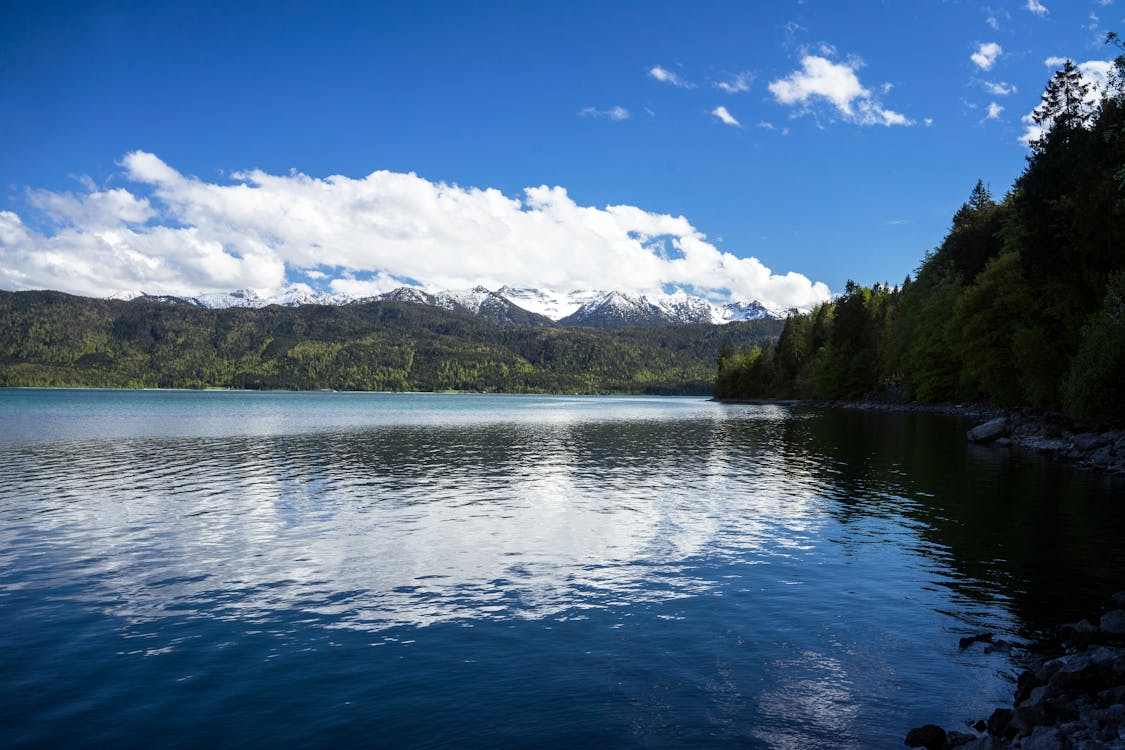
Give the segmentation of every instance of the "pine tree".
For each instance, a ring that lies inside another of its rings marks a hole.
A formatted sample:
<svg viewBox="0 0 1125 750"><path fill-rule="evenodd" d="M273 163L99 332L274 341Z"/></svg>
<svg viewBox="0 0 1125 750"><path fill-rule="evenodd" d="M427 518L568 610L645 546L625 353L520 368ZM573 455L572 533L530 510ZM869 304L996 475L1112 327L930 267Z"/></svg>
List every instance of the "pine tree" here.
<svg viewBox="0 0 1125 750"><path fill-rule="evenodd" d="M1068 59L1050 80L1041 98L1041 103L1032 113L1033 122L1044 129L1043 135L1032 144L1033 151L1040 152L1048 147L1049 143L1056 141L1068 142L1074 131L1087 128L1095 112L1089 100L1091 89L1074 62Z"/></svg>

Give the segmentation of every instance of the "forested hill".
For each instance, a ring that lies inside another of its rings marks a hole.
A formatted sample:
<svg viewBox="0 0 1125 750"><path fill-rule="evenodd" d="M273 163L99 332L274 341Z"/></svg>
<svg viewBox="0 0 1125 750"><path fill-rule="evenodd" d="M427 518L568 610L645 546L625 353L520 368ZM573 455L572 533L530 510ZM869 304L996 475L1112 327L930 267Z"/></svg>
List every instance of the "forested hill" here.
<svg viewBox="0 0 1125 750"><path fill-rule="evenodd" d="M365 390L455 390L547 392L708 393L716 373L716 359L725 341L738 348L760 344L776 337L783 323L774 320L608 331L582 329L500 327L473 317L426 306L402 302L213 310L144 301L92 299L51 292L0 292L0 386L205 387Z"/></svg>
<svg viewBox="0 0 1125 750"><path fill-rule="evenodd" d="M807 397L823 399L857 398L880 390L924 401L986 400L998 405L1023 405L1064 412L1087 424L1125 421L1125 56L1119 57L1101 101L1094 106L1077 68L1070 61L1052 77L1034 117L1045 133L1032 144L1027 166L1008 194L997 202L981 182L954 216L948 236L901 286L848 284L844 294L804 315L789 317L777 344L725 351L715 389L716 397Z"/></svg>

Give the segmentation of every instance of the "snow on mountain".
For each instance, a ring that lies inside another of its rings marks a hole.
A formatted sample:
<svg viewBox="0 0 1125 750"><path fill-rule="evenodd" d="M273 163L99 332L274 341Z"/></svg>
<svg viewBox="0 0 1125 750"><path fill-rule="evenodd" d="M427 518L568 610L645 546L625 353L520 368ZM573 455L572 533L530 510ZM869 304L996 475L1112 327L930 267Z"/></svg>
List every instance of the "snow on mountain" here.
<svg viewBox="0 0 1125 750"><path fill-rule="evenodd" d="M111 295L112 299L130 300L137 299L217 309L234 307L259 308L274 304L289 307L304 305L341 305L359 301L385 300L429 305L478 316L500 325L549 325L552 320L563 325L616 328L632 326L654 326L676 324L722 324L734 321L779 319L784 316L755 301L729 303L719 306L681 290L674 293L646 296L616 291L582 290L567 292L505 286L494 292L480 285L471 289L431 291L406 286L362 300L345 295L335 295L314 290L306 284L293 284L273 296L265 296L250 288L228 293L209 293L191 297L146 294L138 291L124 291Z"/></svg>
<svg viewBox="0 0 1125 750"><path fill-rule="evenodd" d="M438 292L432 296L436 305L447 309L467 312L499 325L511 325L534 326L550 325L552 320L520 306L498 293L479 286L466 290L453 290Z"/></svg>
<svg viewBox="0 0 1125 750"><path fill-rule="evenodd" d="M452 290L440 291L433 295L438 306L453 310L460 308L479 315L482 307L487 304L494 295L494 293L482 286L479 285L471 289L463 290Z"/></svg>
<svg viewBox="0 0 1125 750"><path fill-rule="evenodd" d="M263 307L269 304L268 300L260 295L254 289L242 289L229 293L214 293L197 295L194 299L203 307L214 309L237 307L246 308L256 308Z"/></svg>
<svg viewBox="0 0 1125 750"><path fill-rule="evenodd" d="M144 292L136 290L124 290L115 293L108 296L107 299L116 300L129 301L139 297L145 296Z"/></svg>
<svg viewBox="0 0 1125 750"><path fill-rule="evenodd" d="M582 290L563 293L533 288L518 288L503 286L496 293L518 306L556 321L571 315L584 305L604 296L607 292L592 290Z"/></svg>
<svg viewBox="0 0 1125 750"><path fill-rule="evenodd" d="M394 301L437 306L437 303L433 295L427 293L415 287L400 287L371 299Z"/></svg>
<svg viewBox="0 0 1125 750"><path fill-rule="evenodd" d="M735 302L724 304L720 310L720 322L746 321L768 319L784 319L785 315L782 311L772 310L767 308L759 302L755 301L748 302Z"/></svg>
<svg viewBox="0 0 1125 750"><path fill-rule="evenodd" d="M670 295L661 295L646 299L661 312L664 318L670 322L687 324L692 323L703 323L718 324L727 322L722 316L720 308L701 298L680 290Z"/></svg>

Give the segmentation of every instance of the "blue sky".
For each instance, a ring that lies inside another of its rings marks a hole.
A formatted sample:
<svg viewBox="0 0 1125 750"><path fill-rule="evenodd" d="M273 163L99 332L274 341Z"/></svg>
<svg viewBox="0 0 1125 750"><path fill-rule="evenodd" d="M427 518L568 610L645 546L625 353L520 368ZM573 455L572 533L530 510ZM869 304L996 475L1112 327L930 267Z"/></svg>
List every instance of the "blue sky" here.
<svg viewBox="0 0 1125 750"><path fill-rule="evenodd" d="M1010 2L747 2L167 3L48 3L15 1L0 13L0 289L51 287L88 294L124 288L180 292L302 284L357 293L404 281L434 285L520 283L543 286L632 284L638 291L685 286L717 299L757 294L776 304L807 304L846 282L900 281L938 243L978 177L1002 195L1025 165L1024 124L1060 56L1093 63L1113 57L1102 43L1107 30L1125 31L1125 7L1103 0L1022 0Z"/></svg>

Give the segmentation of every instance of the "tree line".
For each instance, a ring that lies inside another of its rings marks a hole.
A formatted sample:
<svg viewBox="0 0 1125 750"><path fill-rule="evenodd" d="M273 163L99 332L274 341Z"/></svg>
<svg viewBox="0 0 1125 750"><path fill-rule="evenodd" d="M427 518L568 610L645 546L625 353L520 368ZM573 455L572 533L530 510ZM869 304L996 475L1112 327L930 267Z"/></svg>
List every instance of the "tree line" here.
<svg viewBox="0 0 1125 750"><path fill-rule="evenodd" d="M345 305L210 310L138 299L129 301L82 298L55 292L0 292L0 386L60 386L427 391L584 392L707 394L716 375L715 358L724 339L732 336L741 347L762 343L777 337L782 321L754 321L723 326L693 325L618 331L532 327L504 327L467 315L422 305L390 301Z"/></svg>
<svg viewBox="0 0 1125 750"><path fill-rule="evenodd" d="M1026 405L1045 410L1060 410L1087 424L1125 422L1125 139L1125 57L1119 56L1100 98L1093 97L1077 67L1069 60L1052 77L1033 116L1042 133L1031 145L1025 170L1004 197L997 201L980 180L954 216L944 239L900 285L847 283L844 293L804 314L789 316L777 342L747 347L723 347L713 394L719 398L777 398L851 399L901 393L904 398L930 402L981 400L1004 406ZM1113 33L1107 41L1122 46Z"/></svg>

